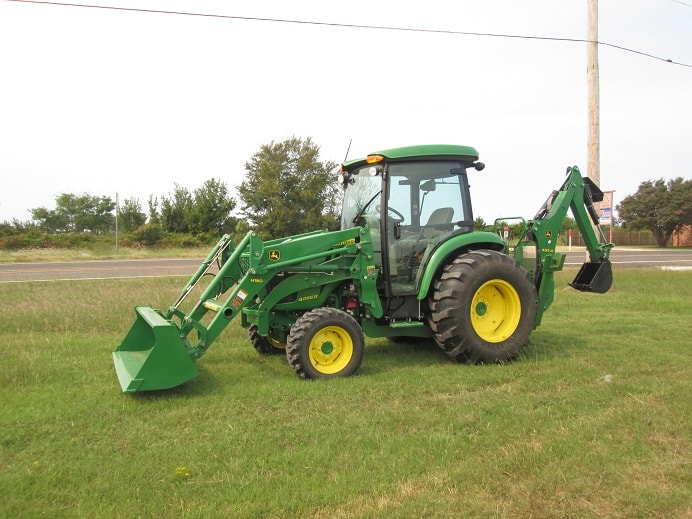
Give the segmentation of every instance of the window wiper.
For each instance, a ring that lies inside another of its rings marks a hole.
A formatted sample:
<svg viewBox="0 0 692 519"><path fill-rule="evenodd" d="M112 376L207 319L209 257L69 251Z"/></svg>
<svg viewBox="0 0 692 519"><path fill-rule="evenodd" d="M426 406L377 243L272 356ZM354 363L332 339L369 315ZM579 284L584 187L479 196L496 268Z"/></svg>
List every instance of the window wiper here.
<svg viewBox="0 0 692 519"><path fill-rule="evenodd" d="M370 199L368 201L363 207L356 215L353 219L351 223L356 224L370 205L382 192L382 190L380 190Z"/></svg>

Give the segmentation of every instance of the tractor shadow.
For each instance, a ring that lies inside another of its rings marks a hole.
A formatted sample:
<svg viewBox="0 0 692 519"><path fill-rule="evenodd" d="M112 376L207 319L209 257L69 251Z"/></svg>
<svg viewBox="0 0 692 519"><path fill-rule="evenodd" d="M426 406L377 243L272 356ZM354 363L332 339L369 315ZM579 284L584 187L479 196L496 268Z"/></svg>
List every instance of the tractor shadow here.
<svg viewBox="0 0 692 519"><path fill-rule="evenodd" d="M526 362L543 363L547 361L569 358L585 353L589 348L593 347L593 342L589 338L578 335L578 331L573 332L559 333L543 330L538 330L533 332L530 339L530 343L522 352L517 361Z"/></svg>
<svg viewBox="0 0 692 519"><path fill-rule="evenodd" d="M361 376L376 375L412 367L420 368L453 364L472 367L470 365L453 361L439 348L431 338L409 338L395 342L390 339L367 339L365 359L360 371ZM529 363L544 363L588 354L590 348L595 347L592 342L576 333L559 333L547 331L535 331L531 336L529 345L523 350L517 359L499 364Z"/></svg>
<svg viewBox="0 0 692 519"><path fill-rule="evenodd" d="M435 343L432 338L403 338L394 340L383 338L367 339L365 356L363 364L359 372L361 376L367 376L389 372L410 367L430 367L434 365L448 364L452 362Z"/></svg>
<svg viewBox="0 0 692 519"><path fill-rule="evenodd" d="M195 398L202 397L208 397L210 394L223 393L227 388L229 382L220 380L220 378L214 374L214 370L207 369L198 365L197 367L198 373L197 377L176 387L167 389L147 391L140 391L127 394L133 399L140 402L155 401L160 401Z"/></svg>

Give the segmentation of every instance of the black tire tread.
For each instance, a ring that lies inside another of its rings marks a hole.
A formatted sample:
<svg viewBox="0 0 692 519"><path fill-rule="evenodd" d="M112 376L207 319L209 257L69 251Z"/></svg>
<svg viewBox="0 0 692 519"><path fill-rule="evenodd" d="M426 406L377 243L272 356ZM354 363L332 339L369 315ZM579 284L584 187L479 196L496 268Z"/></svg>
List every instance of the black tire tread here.
<svg viewBox="0 0 692 519"><path fill-rule="evenodd" d="M433 290L428 302L430 311L428 320L436 343L450 358L456 361L476 364L508 361L518 357L522 349L529 344L529 335L535 327L535 319L537 308L536 288L530 281L528 272L511 257L493 250L477 250L460 255L444 267L439 277L433 284ZM521 303L521 319L513 335L501 343L493 344L486 342L477 335L470 324L470 306L473 295L484 282L496 278L501 278L511 283L519 295Z"/></svg>
<svg viewBox="0 0 692 519"><path fill-rule="evenodd" d="M259 334L257 325L251 325L248 329L248 337L254 349L262 356L270 356L284 353L283 349L275 347L268 339L268 338Z"/></svg>
<svg viewBox="0 0 692 519"><path fill-rule="evenodd" d="M350 314L338 309L327 307L320 307L307 312L298 319L291 329L286 347L286 355L288 363L296 374L302 379L323 378L331 378L339 376L347 376L356 372L361 365L364 355L364 338L362 330L359 324ZM305 348L310 339L323 324L327 325L328 323L337 324L347 329L351 329L351 335L354 342L354 362L340 373L332 375L317 374L310 364Z"/></svg>

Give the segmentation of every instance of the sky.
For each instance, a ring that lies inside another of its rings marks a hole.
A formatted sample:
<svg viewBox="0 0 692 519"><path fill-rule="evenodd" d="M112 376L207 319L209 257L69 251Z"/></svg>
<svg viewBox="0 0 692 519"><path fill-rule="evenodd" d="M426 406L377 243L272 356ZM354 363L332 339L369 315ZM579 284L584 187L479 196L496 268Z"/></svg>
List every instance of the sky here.
<svg viewBox="0 0 692 519"><path fill-rule="evenodd" d="M55 198L62 193L138 200L146 213L149 196L170 196L176 185L194 190L213 177L226 183L232 191L246 176L245 164L263 145L293 137L310 138L320 147L321 160L339 162L364 156L373 151L406 145L440 143L474 146L486 170L469 172L475 214L489 222L499 217L532 217L552 190L561 185L566 167L576 165L586 174L588 116L586 43L548 39L587 39L587 0L458 0L329 2L316 0L77 0L72 3L221 15L226 17L206 17L38 4L0 0L0 221L29 221L33 207L55 208ZM600 0L598 23L599 45L600 107L600 181L602 190L613 190L616 204L647 180L692 177L692 0ZM450 32L395 31L352 26L380 26ZM542 39L471 35L462 32L538 37ZM297 24L248 18L318 22Z"/></svg>

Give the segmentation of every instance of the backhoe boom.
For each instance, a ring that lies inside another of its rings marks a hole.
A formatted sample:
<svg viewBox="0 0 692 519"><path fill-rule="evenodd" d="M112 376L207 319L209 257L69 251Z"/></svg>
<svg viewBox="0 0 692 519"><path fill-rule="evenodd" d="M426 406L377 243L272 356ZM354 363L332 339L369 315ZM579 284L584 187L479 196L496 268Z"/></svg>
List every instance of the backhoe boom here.
<svg viewBox="0 0 692 519"><path fill-rule="evenodd" d="M584 263L570 286L580 291L602 293L607 292L612 284L612 270L608 255L614 244L607 243L598 225L598 214L593 203L602 201L603 193L588 177L582 177L578 167L567 168L567 177L559 190L553 191L532 220L527 223L524 238L514 251L518 259L533 256L527 253L527 248L536 247L536 262L535 269L525 261L524 265L532 272L538 295L539 306L536 318L536 325L540 324L543 312L551 305L554 297L554 273L563 269L565 254L557 251L558 237L567 211L571 210L573 216L584 240L590 261ZM600 235L600 241L596 234L596 229Z"/></svg>

